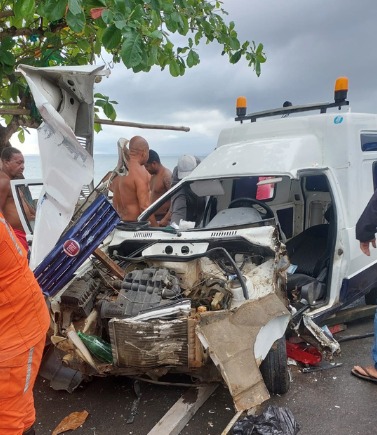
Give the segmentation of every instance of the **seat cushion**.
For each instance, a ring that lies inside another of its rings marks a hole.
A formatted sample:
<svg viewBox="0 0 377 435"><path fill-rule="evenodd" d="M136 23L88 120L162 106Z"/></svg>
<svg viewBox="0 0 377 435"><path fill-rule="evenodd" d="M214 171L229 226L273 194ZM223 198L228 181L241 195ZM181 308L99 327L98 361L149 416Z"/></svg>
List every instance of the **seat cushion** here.
<svg viewBox="0 0 377 435"><path fill-rule="evenodd" d="M296 273L308 275L312 277L316 277L324 265L326 260L328 241L329 225L327 224L321 224L308 228L298 235L289 240L286 244L288 255L292 264L297 265Z"/></svg>

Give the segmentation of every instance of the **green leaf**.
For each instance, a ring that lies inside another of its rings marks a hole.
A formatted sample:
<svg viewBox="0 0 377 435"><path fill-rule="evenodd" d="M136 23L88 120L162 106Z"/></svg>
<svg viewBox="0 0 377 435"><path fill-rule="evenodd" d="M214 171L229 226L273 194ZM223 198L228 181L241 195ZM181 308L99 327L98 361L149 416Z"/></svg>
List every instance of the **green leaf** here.
<svg viewBox="0 0 377 435"><path fill-rule="evenodd" d="M20 92L19 93L20 89L19 86L17 82L13 83L12 83L9 88L11 99L16 102L18 99Z"/></svg>
<svg viewBox="0 0 377 435"><path fill-rule="evenodd" d="M190 50L190 51L187 58L187 66L190 68L198 64L199 64L200 60L199 56L194 50Z"/></svg>
<svg viewBox="0 0 377 435"><path fill-rule="evenodd" d="M169 66L169 70L170 74L174 77L178 77L180 74L180 67L178 62L174 59L172 61L171 59Z"/></svg>
<svg viewBox="0 0 377 435"><path fill-rule="evenodd" d="M0 64L11 66L14 66L15 64L15 58L11 51L0 51Z"/></svg>
<svg viewBox="0 0 377 435"><path fill-rule="evenodd" d="M182 16L179 28L179 32L181 35L185 35L187 34L189 30L189 26L188 19L184 16Z"/></svg>
<svg viewBox="0 0 377 435"><path fill-rule="evenodd" d="M140 35L135 32L126 32L125 39L122 45L121 52L121 57L123 62L128 68L132 68L138 65L142 60L142 41Z"/></svg>
<svg viewBox="0 0 377 435"><path fill-rule="evenodd" d="M149 51L148 53L147 60L146 64L149 66L152 66L158 63L158 47L156 46L152 46Z"/></svg>
<svg viewBox="0 0 377 435"><path fill-rule="evenodd" d="M102 131L102 126L98 123L94 122L94 127L93 127L95 132L98 133L101 131Z"/></svg>
<svg viewBox="0 0 377 435"><path fill-rule="evenodd" d="M115 0L115 3L114 1L117 10L123 15L126 13L126 2L123 0Z"/></svg>
<svg viewBox="0 0 377 435"><path fill-rule="evenodd" d="M125 20L116 20L118 21L114 21L115 26L119 29L121 30L127 26L127 21Z"/></svg>
<svg viewBox="0 0 377 435"><path fill-rule="evenodd" d="M108 103L103 107L104 113L109 119L114 120L116 119L116 113L114 107L109 103Z"/></svg>
<svg viewBox="0 0 377 435"><path fill-rule="evenodd" d="M152 10L150 14L151 21L152 25L152 28L157 28L159 27L161 23L161 19L159 11L157 12L156 10Z"/></svg>
<svg viewBox="0 0 377 435"><path fill-rule="evenodd" d="M156 30L149 34L149 36L151 39L157 39L162 40L163 38L163 32L159 30Z"/></svg>
<svg viewBox="0 0 377 435"><path fill-rule="evenodd" d="M238 39L234 37L233 37L229 39L229 45L232 50L239 50L240 48L240 43Z"/></svg>
<svg viewBox="0 0 377 435"><path fill-rule="evenodd" d="M165 22L166 26L169 31L174 33L177 31L178 27L178 23L173 18L172 20L172 15L165 15Z"/></svg>
<svg viewBox="0 0 377 435"><path fill-rule="evenodd" d="M258 77L260 76L261 72L261 66L259 61L257 59L255 62L255 70Z"/></svg>
<svg viewBox="0 0 377 435"><path fill-rule="evenodd" d="M213 29L210 23L205 20L202 20L201 23L205 34L207 38L213 37Z"/></svg>
<svg viewBox="0 0 377 435"><path fill-rule="evenodd" d="M107 24L111 24L113 21L113 12L108 9L105 9L102 13L101 17L103 21Z"/></svg>
<svg viewBox="0 0 377 435"><path fill-rule="evenodd" d="M256 55L264 54L263 53L263 48L264 48L263 44L260 43L257 47L255 51Z"/></svg>
<svg viewBox="0 0 377 435"><path fill-rule="evenodd" d="M233 64L237 63L240 59L242 54L242 51L240 50L236 52L230 57L230 62Z"/></svg>
<svg viewBox="0 0 377 435"><path fill-rule="evenodd" d="M67 15L66 16L66 20L68 25L74 32L79 33L83 31L86 22L84 13L82 12L79 14L74 15L71 11L68 11Z"/></svg>
<svg viewBox="0 0 377 435"><path fill-rule="evenodd" d="M53 22L54 21L58 20L64 17L66 11L66 7L67 3L66 0L50 0L42 4L41 7L42 11L40 13L39 10L39 5L38 8L38 12L48 20Z"/></svg>
<svg viewBox="0 0 377 435"><path fill-rule="evenodd" d="M2 39L0 45L0 50L7 51L7 50L11 50L14 46L16 42L11 37L7 37L7 38Z"/></svg>
<svg viewBox="0 0 377 435"><path fill-rule="evenodd" d="M198 45L203 35L202 31L197 31L197 33L196 33L194 38L195 42L195 45Z"/></svg>
<svg viewBox="0 0 377 435"><path fill-rule="evenodd" d="M103 100L96 100L95 103L96 106L101 107L103 108L107 103L107 101Z"/></svg>
<svg viewBox="0 0 377 435"><path fill-rule="evenodd" d="M14 3L14 7L13 11L16 17L28 18L32 18L34 14L35 6L35 0L16 0Z"/></svg>
<svg viewBox="0 0 377 435"><path fill-rule="evenodd" d="M161 8L160 1L158 0L151 0L146 3L149 3L151 8L152 8L153 11L157 11L159 12Z"/></svg>
<svg viewBox="0 0 377 435"><path fill-rule="evenodd" d="M91 46L87 39L78 39L77 41L77 45L80 50L82 51L89 52L91 48Z"/></svg>
<svg viewBox="0 0 377 435"><path fill-rule="evenodd" d="M122 35L121 31L114 25L110 25L112 26L107 27L103 34L102 39L103 46L108 50L110 50L119 47L120 43L121 43Z"/></svg>
<svg viewBox="0 0 377 435"><path fill-rule="evenodd" d="M81 1L79 0L68 0L68 6L69 10L73 15L77 15L81 13L82 12L82 8Z"/></svg>
<svg viewBox="0 0 377 435"><path fill-rule="evenodd" d="M21 142L19 143L23 143L25 142L25 138L24 129L21 129L18 134L18 140Z"/></svg>

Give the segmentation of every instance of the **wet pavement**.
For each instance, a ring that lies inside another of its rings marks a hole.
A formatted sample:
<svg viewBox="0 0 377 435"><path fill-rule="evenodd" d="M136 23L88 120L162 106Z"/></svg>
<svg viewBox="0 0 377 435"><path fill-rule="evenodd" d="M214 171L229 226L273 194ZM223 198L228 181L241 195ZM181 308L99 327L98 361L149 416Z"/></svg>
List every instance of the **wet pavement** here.
<svg viewBox="0 0 377 435"><path fill-rule="evenodd" d="M291 367L292 381L290 390L285 396L275 396L260 406L261 413L268 404L289 407L301 428L299 435L371 435L377 433L377 414L375 410L377 399L377 384L361 380L351 375L350 371L354 364L367 365L371 363L370 351L373 337L341 342L342 355L334 361L342 363L341 367L305 374L296 367ZM89 416L81 428L65 433L75 435L128 435L146 435L159 420L179 398L186 389L182 387L161 386L140 382L141 396L138 412L132 424L125 423L130 416L132 405L136 397L133 388L133 381L125 377L97 378L91 382L80 387L72 394L52 390L44 379L38 378L35 388L35 395L37 414L37 435L49 435L62 419L72 412L85 410L89 412ZM216 435L221 433L235 414L231 398L226 388L221 385L200 409L180 434L185 435ZM373 318L351 322L346 330L336 335L337 340L340 336L359 335L373 332Z"/></svg>

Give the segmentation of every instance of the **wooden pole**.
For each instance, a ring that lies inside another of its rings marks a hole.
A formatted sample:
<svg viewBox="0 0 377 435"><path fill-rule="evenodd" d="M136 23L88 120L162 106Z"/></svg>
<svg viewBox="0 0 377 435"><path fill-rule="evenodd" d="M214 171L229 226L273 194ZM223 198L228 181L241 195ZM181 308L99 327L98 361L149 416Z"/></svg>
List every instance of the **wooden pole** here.
<svg viewBox="0 0 377 435"><path fill-rule="evenodd" d="M7 109L0 109L0 115L30 115L30 111L27 109L16 108L14 109L11 108Z"/></svg>
<svg viewBox="0 0 377 435"><path fill-rule="evenodd" d="M189 127L179 126L161 125L145 124L132 122L120 121L114 121L103 119L95 119L94 122L99 124L108 125L131 127L149 129L156 129L175 130L188 132L190 129Z"/></svg>
<svg viewBox="0 0 377 435"><path fill-rule="evenodd" d="M95 123L103 125L107 125L118 126L139 128L146 129L157 129L168 130L183 131L187 132L190 131L190 127L180 126L163 125L147 124L133 122L119 121L113 121L99 118L94 120ZM7 109L0 109L0 115L30 115L30 111L28 109L14 108L9 108Z"/></svg>

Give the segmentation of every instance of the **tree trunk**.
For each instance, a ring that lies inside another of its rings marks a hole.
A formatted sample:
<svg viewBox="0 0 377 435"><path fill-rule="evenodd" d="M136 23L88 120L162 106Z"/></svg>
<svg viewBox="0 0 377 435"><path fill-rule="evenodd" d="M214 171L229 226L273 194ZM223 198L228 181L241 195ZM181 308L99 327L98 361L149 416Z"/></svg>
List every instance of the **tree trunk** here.
<svg viewBox="0 0 377 435"><path fill-rule="evenodd" d="M40 123L30 118L26 118L22 116L16 116L13 116L11 121L8 125L4 126L0 124L0 157L3 148L11 146L10 140L13 134L17 132L18 128L21 126L25 128L37 128L40 124Z"/></svg>
<svg viewBox="0 0 377 435"><path fill-rule="evenodd" d="M11 146L10 141L9 143L10 138L15 131L17 131L17 126L15 129L9 125L7 126L0 125L0 157L2 150L6 147Z"/></svg>

